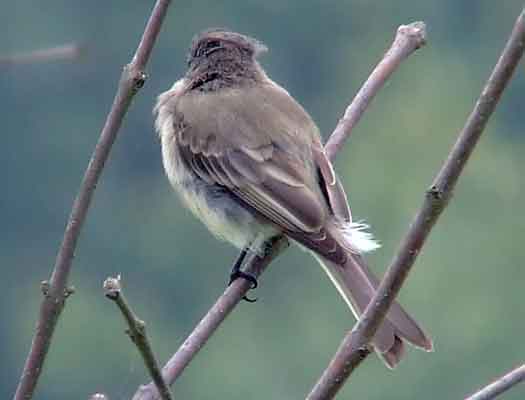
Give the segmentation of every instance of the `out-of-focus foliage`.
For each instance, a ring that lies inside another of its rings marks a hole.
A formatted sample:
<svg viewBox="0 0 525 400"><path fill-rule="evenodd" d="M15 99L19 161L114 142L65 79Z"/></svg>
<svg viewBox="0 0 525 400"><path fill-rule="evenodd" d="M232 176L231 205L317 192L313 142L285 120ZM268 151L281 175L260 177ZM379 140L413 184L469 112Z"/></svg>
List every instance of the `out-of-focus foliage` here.
<svg viewBox="0 0 525 400"><path fill-rule="evenodd" d="M369 258L378 271L384 270L433 176L451 146L500 51L523 1L365 1L361 0L174 1L148 69L150 79L132 106L97 190L79 246L71 280L76 287L59 324L37 395L40 400L84 398L97 391L107 391L113 399L126 399L147 377L139 357L125 335L123 322L115 307L102 294L101 283L108 274L122 274L128 298L146 321L160 359L166 360L223 289L235 250L211 237L180 205L163 175L151 111L156 96L184 72L186 49L193 34L207 27L224 26L262 39L271 49L261 60L271 77L286 87L314 117L323 132L330 133L346 105L388 45L398 24L424 19L429 31L429 45L409 59L375 100L337 161L356 216L368 220L384 247ZM0 166L3 188L0 198L0 261L2 268L0 314L0 399L12 396L32 336L40 299L39 281L48 277L72 201L110 105L122 67L132 56L153 2L123 0L80 2L50 0L2 4L0 55L48 47L72 41L85 42L89 52L79 64L62 62L1 68L2 151ZM389 371L373 356L364 364L344 389L340 398L393 399L459 398L525 359L524 262L523 246L525 189L524 184L525 70L521 65L462 178L452 201L421 254L400 298L434 337L436 350L433 355L411 350L396 372ZM178 399L298 399L305 395L354 321L312 257L293 248L270 267L256 292L257 304L241 304L173 388ZM525 389L515 389L506 399L523 399Z"/></svg>

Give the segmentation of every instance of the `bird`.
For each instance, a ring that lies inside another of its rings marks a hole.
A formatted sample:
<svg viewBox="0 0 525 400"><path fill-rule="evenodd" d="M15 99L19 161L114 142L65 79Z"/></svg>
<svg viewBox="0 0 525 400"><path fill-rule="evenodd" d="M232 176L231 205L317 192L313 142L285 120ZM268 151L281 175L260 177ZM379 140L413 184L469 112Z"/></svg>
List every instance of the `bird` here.
<svg viewBox="0 0 525 400"><path fill-rule="evenodd" d="M353 221L344 188L324 150L319 129L308 113L285 89L268 77L257 58L268 49L263 43L251 37L222 28L212 28L199 33L192 40L187 60L188 67L185 75L168 90L159 95L154 109L156 130L160 140L163 166L170 183L180 196L182 202L216 237L231 243L246 253L264 254L268 241L278 235L284 235L315 256L357 319L373 297L379 281L365 261L364 254L379 247L365 224ZM394 368L405 354L405 342L427 351L433 351L433 341L399 303L394 302L372 340L372 347L389 368ZM238 262L231 278L246 278L256 285L255 277L241 271Z"/></svg>

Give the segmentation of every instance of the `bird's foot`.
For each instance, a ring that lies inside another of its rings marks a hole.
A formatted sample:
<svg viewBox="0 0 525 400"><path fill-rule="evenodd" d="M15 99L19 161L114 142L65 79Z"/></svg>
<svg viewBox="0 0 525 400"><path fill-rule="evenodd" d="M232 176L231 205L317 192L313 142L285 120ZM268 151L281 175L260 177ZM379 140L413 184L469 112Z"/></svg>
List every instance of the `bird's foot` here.
<svg viewBox="0 0 525 400"><path fill-rule="evenodd" d="M241 278L246 280L251 283L251 289L255 289L258 285L257 277L251 273L242 271L241 267L247 252L246 250L243 250L234 265L231 272L229 281L228 286L232 284L236 279ZM255 298L253 299L246 296L243 296L243 300L252 303L258 300Z"/></svg>
<svg viewBox="0 0 525 400"><path fill-rule="evenodd" d="M232 271L230 275L230 280L228 284L228 286L232 284L236 279L241 278L246 280L251 283L251 288L249 289L254 289L258 286L258 282L256 276L250 273L245 272L240 270ZM243 295L243 300L248 301L246 302L252 303L257 301L257 297L252 299L245 295L244 297Z"/></svg>

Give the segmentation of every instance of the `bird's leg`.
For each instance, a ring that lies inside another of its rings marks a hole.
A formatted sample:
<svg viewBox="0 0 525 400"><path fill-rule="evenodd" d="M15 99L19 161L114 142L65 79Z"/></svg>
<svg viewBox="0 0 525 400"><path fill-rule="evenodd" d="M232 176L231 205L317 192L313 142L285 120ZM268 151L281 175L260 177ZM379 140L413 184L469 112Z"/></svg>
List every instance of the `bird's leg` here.
<svg viewBox="0 0 525 400"><path fill-rule="evenodd" d="M240 277L241 269L244 260L247 254L247 248L246 248L241 251L234 264L231 271L230 275L230 279L228 285L229 287L233 281L239 277Z"/></svg>
<svg viewBox="0 0 525 400"><path fill-rule="evenodd" d="M241 268L248 251L246 248L241 251L233 266L230 274L230 278L228 286L235 280L239 278L242 278L248 281L252 284L251 289L255 289L258 285L257 278L253 274L242 271ZM246 296L242 296L244 300L251 303L256 301L258 299L251 299Z"/></svg>

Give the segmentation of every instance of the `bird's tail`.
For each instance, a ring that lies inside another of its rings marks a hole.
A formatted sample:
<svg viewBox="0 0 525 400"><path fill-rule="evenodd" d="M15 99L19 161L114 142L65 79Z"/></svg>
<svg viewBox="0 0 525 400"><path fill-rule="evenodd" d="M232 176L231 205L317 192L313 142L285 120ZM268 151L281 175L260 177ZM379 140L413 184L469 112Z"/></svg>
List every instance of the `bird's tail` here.
<svg viewBox="0 0 525 400"><path fill-rule="evenodd" d="M377 331L372 342L374 348L389 368L394 368L400 361L404 353L404 341L427 351L432 351L433 347L432 341L419 326L415 320L403 309L399 303L394 302L382 324ZM363 257L349 251L344 265L339 265L318 255L316 257L354 314L358 318L371 300L379 284L378 279L368 267Z"/></svg>

